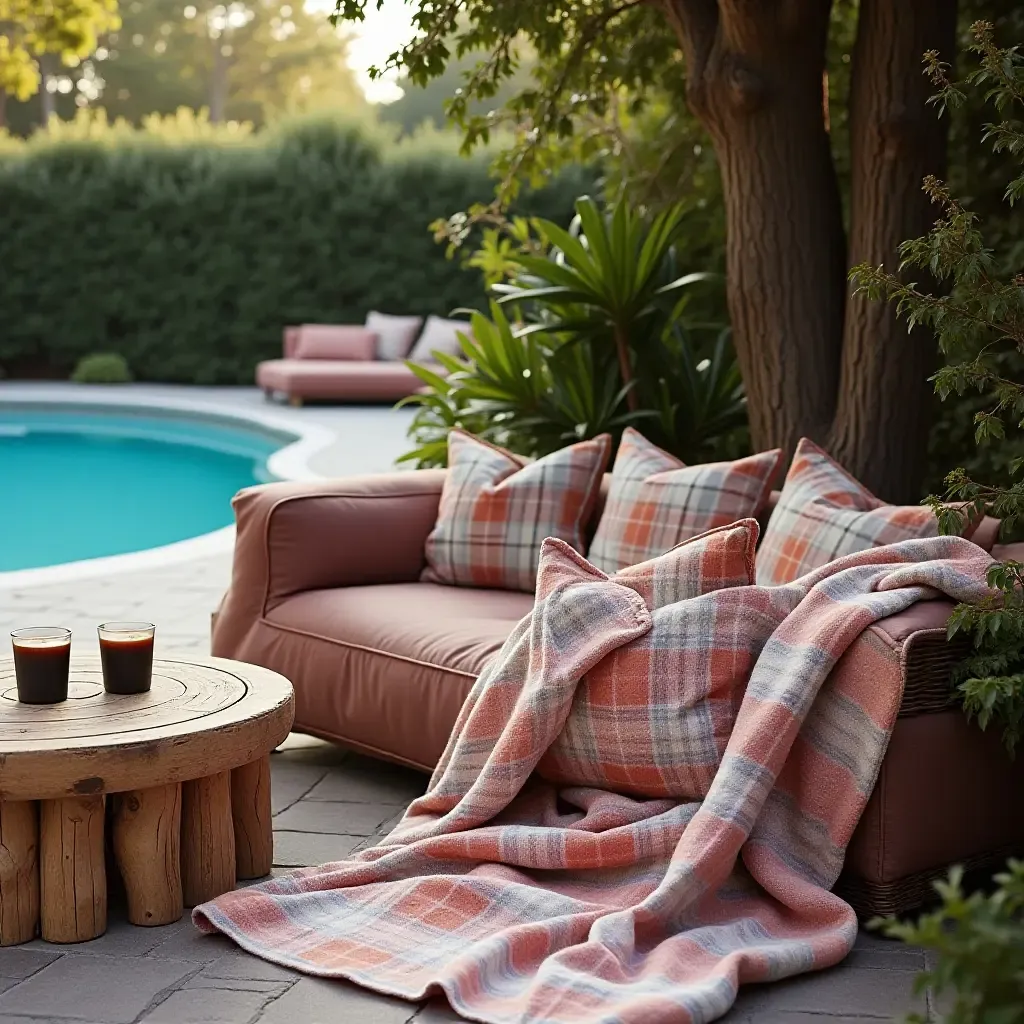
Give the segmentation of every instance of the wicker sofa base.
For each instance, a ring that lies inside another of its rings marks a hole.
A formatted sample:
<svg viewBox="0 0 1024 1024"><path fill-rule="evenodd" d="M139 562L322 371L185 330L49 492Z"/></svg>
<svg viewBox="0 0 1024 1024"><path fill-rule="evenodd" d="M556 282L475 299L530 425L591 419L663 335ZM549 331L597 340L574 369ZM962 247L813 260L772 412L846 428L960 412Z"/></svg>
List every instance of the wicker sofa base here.
<svg viewBox="0 0 1024 1024"><path fill-rule="evenodd" d="M852 906L861 922L866 923L875 918L891 916L902 917L931 909L940 902L935 883L946 879L953 864L940 867L915 873L894 881L874 882L846 873L841 876L834 891ZM1007 848L999 853L981 855L959 861L964 873L963 885L969 891L989 888L995 875L1004 870L1009 859L1024 856L1024 848Z"/></svg>
<svg viewBox="0 0 1024 1024"><path fill-rule="evenodd" d="M852 905L862 922L881 915L908 916L939 901L933 883L947 877L952 866L962 866L966 884L984 888L1012 857L1024 854L1024 756L1010 759L996 725L984 732L966 718L952 687L952 669L966 651L965 641L947 642L944 624L951 606L939 600L917 607L902 636L896 619L887 624L897 635L872 627L859 642L879 653L879 672L890 658L891 672L900 671L906 681L898 718L877 780L847 853L845 867L834 890ZM927 615L943 628L921 628Z"/></svg>

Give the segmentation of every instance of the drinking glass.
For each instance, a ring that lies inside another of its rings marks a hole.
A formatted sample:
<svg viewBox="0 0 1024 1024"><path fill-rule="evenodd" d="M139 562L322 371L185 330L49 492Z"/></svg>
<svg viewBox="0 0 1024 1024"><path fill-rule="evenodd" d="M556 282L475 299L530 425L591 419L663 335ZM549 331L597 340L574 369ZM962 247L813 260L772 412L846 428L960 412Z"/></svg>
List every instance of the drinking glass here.
<svg viewBox="0 0 1024 1024"><path fill-rule="evenodd" d="M151 687L155 629L153 623L124 621L103 623L98 628L99 642L104 688L109 694L137 694L149 691Z"/></svg>
<svg viewBox="0 0 1024 1024"><path fill-rule="evenodd" d="M58 703L67 700L71 643L71 631L61 627L30 627L13 631L11 635L19 701L28 704L45 704Z"/></svg>

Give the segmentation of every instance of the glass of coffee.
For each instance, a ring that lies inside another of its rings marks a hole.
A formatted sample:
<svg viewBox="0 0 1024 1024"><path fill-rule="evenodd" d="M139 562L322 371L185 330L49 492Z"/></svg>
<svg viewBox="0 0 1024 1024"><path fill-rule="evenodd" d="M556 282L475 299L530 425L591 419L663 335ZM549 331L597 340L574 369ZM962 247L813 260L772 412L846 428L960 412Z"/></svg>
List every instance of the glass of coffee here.
<svg viewBox="0 0 1024 1024"><path fill-rule="evenodd" d="M151 689L155 624L143 622L109 622L98 626L99 642L104 688L109 694L137 694L147 692Z"/></svg>
<svg viewBox="0 0 1024 1024"><path fill-rule="evenodd" d="M71 631L60 627L32 627L13 631L11 635L19 701L30 704L47 704L63 702L68 696Z"/></svg>

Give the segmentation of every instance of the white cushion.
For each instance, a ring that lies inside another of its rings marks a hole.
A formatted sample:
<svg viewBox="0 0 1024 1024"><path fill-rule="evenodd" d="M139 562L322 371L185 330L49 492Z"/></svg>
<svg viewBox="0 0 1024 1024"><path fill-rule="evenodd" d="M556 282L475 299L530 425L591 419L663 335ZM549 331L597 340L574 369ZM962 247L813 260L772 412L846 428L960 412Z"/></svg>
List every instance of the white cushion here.
<svg viewBox="0 0 1024 1024"><path fill-rule="evenodd" d="M406 358L423 323L423 317L411 315L392 315L370 310L366 317L365 326L377 335L376 359L393 361Z"/></svg>
<svg viewBox="0 0 1024 1024"><path fill-rule="evenodd" d="M431 354L435 350L453 356L459 356L463 354L458 338L460 332L469 335L470 325L469 321L451 320L431 315L427 317L426 324L409 358L416 362L424 361L435 362Z"/></svg>

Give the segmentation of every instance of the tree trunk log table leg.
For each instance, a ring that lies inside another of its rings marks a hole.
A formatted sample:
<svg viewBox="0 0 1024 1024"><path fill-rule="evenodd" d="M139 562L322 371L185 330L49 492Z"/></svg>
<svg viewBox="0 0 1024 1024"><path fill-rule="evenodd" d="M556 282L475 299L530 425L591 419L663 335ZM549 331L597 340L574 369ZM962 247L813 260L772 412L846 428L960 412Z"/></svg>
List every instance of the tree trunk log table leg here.
<svg viewBox="0 0 1024 1024"><path fill-rule="evenodd" d="M236 881L236 862L231 800L231 771L227 771L182 784L181 869L184 905L192 908L233 889Z"/></svg>
<svg viewBox="0 0 1024 1024"><path fill-rule="evenodd" d="M132 924L144 926L164 925L179 920L184 912L180 866L181 787L178 783L160 787L122 793L115 797L113 832L114 853L125 887L128 904L128 919Z"/></svg>
<svg viewBox="0 0 1024 1024"><path fill-rule="evenodd" d="M35 937L39 923L40 900L39 891L39 825L37 804L32 801L0 802L0 946L9 946L29 941Z"/></svg>
<svg viewBox="0 0 1024 1024"><path fill-rule="evenodd" d="M40 816L41 878L41 932L43 939L52 942L82 942L104 934L107 922L107 896L104 843L104 796L99 795L42 801Z"/></svg>
<svg viewBox="0 0 1024 1024"><path fill-rule="evenodd" d="M255 761L232 770L231 793L236 855L236 872L239 879L259 878L270 874L273 862L273 845L270 758L266 755Z"/></svg>

